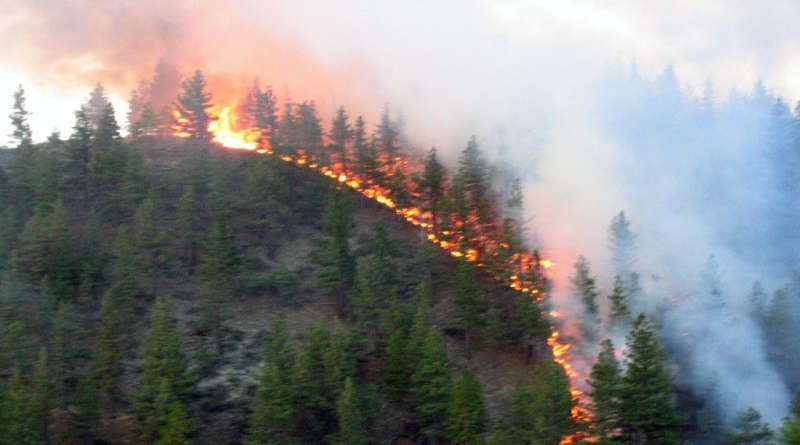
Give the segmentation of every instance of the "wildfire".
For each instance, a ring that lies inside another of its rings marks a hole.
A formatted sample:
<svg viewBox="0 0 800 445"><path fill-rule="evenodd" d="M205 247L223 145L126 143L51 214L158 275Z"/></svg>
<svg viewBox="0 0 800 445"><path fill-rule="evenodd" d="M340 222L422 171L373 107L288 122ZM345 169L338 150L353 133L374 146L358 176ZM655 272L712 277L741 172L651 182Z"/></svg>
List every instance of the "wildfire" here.
<svg viewBox="0 0 800 445"><path fill-rule="evenodd" d="M234 131L235 120L231 113L231 107L225 107L218 113L218 119L209 124L209 130L214 136L213 141L225 147L239 149L255 150L257 146L255 139L248 131Z"/></svg>
<svg viewBox="0 0 800 445"><path fill-rule="evenodd" d="M463 258L482 267L486 266L479 262L479 253L477 249L464 242L463 225L456 224L456 230L444 230L436 232L433 225L427 222L433 220L430 213L415 207L400 207L391 197L391 192L382 186L357 179L356 175L344 169L341 164L323 165L304 150L298 150L294 155L280 155L279 159L285 162L312 169L343 184L392 210L411 224L424 230L426 239L457 258ZM548 276L552 276L551 271L556 265L551 259L541 259L525 253L514 253L508 261L508 267L513 273L507 277L495 276L511 288L529 295L533 302L540 303L545 296L531 276L537 270L541 270ZM577 386L579 376L570 363L568 352L572 346L563 340L557 328L553 325L551 334L547 341L554 359L564 370L570 381L570 391L575 404L571 413L574 420L581 422L588 420L591 414L579 404L584 396ZM233 131L235 120L230 106L220 110L218 120L208 128L214 135L214 141L227 148L254 150L257 148L256 137L245 131ZM562 440L561 445L575 444L576 436L567 436ZM259 153L274 154L270 147L258 148ZM551 311L550 316L555 319L561 315L556 311ZM407 162L398 156L394 161L398 164ZM496 242L495 246L504 247ZM490 241L484 245L493 245Z"/></svg>

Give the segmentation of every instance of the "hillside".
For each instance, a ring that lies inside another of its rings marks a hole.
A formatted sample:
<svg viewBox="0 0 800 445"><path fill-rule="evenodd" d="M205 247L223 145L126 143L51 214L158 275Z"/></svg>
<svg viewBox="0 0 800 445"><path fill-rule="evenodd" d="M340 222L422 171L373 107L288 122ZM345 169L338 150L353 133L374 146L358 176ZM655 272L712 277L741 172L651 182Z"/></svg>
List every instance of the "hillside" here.
<svg viewBox="0 0 800 445"><path fill-rule="evenodd" d="M534 308L526 295L513 291L470 264L434 247L421 232L387 209L310 170L279 161L276 157L167 138L115 141L90 160L86 177L78 175L73 140L23 147L2 153L3 218L2 223L2 366L6 380L6 400L14 399L16 384L39 385L26 403L18 403L6 421L25 415L23 408L45 410L38 418L50 443L152 443L170 424L195 444L242 443L252 424L251 420L269 365L269 347L275 342L274 321L281 317L298 363L299 379L311 371L315 343L327 367L332 348L340 347L346 370L326 388L309 389L308 401L296 400L287 433L306 443L342 439L343 420L336 408L345 380L353 381L359 389L365 443L418 443L445 439L450 385L469 367L477 376L490 421L479 429L487 432L513 421L517 395L532 386L561 388L563 403L539 409L562 409L564 426L551 432L559 437L569 431L569 393L564 373L544 372L554 367L544 340L549 331L524 304ZM157 307L167 307L177 329L179 349L165 355L153 342L170 342L169 329L157 331ZM168 369L175 359L183 382L167 394L151 387L154 369ZM441 381L425 394L415 376L424 366L425 359ZM432 353L413 345L414 329L430 330ZM159 405L160 396L174 401L182 416L170 417ZM341 257L353 261L349 279L338 276ZM441 331L443 357L436 358L436 333ZM318 378L328 381L330 369L324 366Z"/></svg>

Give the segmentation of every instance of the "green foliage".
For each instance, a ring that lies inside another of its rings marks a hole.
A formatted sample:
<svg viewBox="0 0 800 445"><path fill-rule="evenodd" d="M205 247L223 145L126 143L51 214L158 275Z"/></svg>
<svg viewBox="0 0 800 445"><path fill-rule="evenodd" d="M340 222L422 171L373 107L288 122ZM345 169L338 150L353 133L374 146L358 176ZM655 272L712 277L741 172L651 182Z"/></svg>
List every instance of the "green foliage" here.
<svg viewBox="0 0 800 445"><path fill-rule="evenodd" d="M589 383L590 389L588 393L592 400L592 405L591 409L592 415L591 425L592 429L592 436L598 438L598 443L609 445L617 443L618 428L620 424L620 401L619 397L622 374L620 364L616 358L613 343L609 340L604 340L601 345L601 350L591 372Z"/></svg>
<svg viewBox="0 0 800 445"><path fill-rule="evenodd" d="M321 288L328 291L333 297L337 314L342 315L347 303L347 293L354 283L356 270L356 259L350 248L349 240L351 236L353 217L352 199L348 190L338 187L332 190L331 194L323 221L323 228L331 239L325 241L322 247L322 254L317 257L322 266L318 276L319 284Z"/></svg>
<svg viewBox="0 0 800 445"><path fill-rule="evenodd" d="M242 125L258 134L258 142L259 148L268 148L272 146L276 131L278 126L277 113L277 100L274 95L271 88L262 89L257 79L249 90L242 106L241 121Z"/></svg>
<svg viewBox="0 0 800 445"><path fill-rule="evenodd" d="M32 134L28 120L31 113L27 110L26 103L25 92L23 86L19 85L13 96L12 112L9 116L13 129L11 136L17 143L17 147L19 148L32 143Z"/></svg>
<svg viewBox="0 0 800 445"><path fill-rule="evenodd" d="M348 121L348 116L344 107L339 107L333 120L331 126L330 136L331 142L328 149L337 154L337 159L342 165L343 170L347 171L348 161L348 149L352 136L352 130Z"/></svg>
<svg viewBox="0 0 800 445"><path fill-rule="evenodd" d="M772 443L772 432L767 423L762 423L760 412L751 407L746 411L738 414L734 419L732 425L734 431L724 434L726 443L730 445L768 445Z"/></svg>
<svg viewBox="0 0 800 445"><path fill-rule="evenodd" d="M451 382L452 376L447 364L448 362L441 333L437 327L429 327L427 331L420 352L419 360L411 376L411 399L416 419L419 423L425 436L432 440L436 440L445 436L448 406L450 400ZM409 354L413 354L413 350L409 349Z"/></svg>
<svg viewBox="0 0 800 445"><path fill-rule="evenodd" d="M624 282L620 275L615 275L612 292L609 298L611 305L611 311L609 317L609 327L612 329L618 329L622 327L626 327L632 322L630 310L628 306L628 291Z"/></svg>
<svg viewBox="0 0 800 445"><path fill-rule="evenodd" d="M518 387L517 392L512 402L511 412L508 420L499 425L492 443L558 445L563 437L574 432L575 426L571 416L573 402L569 390L569 382L562 368L554 362L548 360L539 364L534 373L535 381L530 385Z"/></svg>
<svg viewBox="0 0 800 445"><path fill-rule="evenodd" d="M468 367L454 383L450 403L448 409L447 436L451 443L467 445L483 443L482 435L486 429L488 420L480 384L472 370Z"/></svg>
<svg viewBox="0 0 800 445"><path fill-rule="evenodd" d="M42 422L41 407L37 400L36 394L29 389L28 383L23 378L20 368L16 367L12 376L5 390L5 394L0 394L0 443L27 445L34 445L45 444L47 435L46 424Z"/></svg>
<svg viewBox="0 0 800 445"><path fill-rule="evenodd" d="M417 190L421 197L423 205L423 209L431 213L431 222L433 225L433 231L437 232L439 215L446 188L446 182L445 169L438 159L436 148L431 148L427 155L421 177L417 178Z"/></svg>
<svg viewBox="0 0 800 445"><path fill-rule="evenodd" d="M142 342L141 349L142 360L141 367L141 386L136 396L134 410L140 419L140 430L144 438L153 439L159 433L159 429L167 423L158 417L170 413L175 408L170 405L184 401L191 392L193 384L187 373L188 362L181 348L181 340L172 313L172 306L166 298L158 297L153 305L150 330ZM167 397L166 390L173 402L169 402L167 407L158 407L158 396Z"/></svg>
<svg viewBox="0 0 800 445"><path fill-rule="evenodd" d="M458 286L458 293L454 301L460 322L465 334L465 355L470 358L472 351L472 341L473 331L482 327L484 323L484 314L487 306L486 302L482 296L481 291L477 277L478 272L474 264L465 260L460 260L457 266Z"/></svg>
<svg viewBox="0 0 800 445"><path fill-rule="evenodd" d="M295 357L286 330L285 319L279 318L272 322L270 340L266 349L265 364L259 379L260 384L252 404L252 411L247 441L249 445L263 444L286 445L300 442L293 435L297 412L295 386Z"/></svg>
<svg viewBox="0 0 800 445"><path fill-rule="evenodd" d="M673 405L673 391L666 360L666 355L658 340L655 328L649 323L644 315L640 314L636 319L627 339L628 349L626 360L626 371L622 378L620 389L620 427L623 439L629 443L637 444L642 443L677 444L682 418Z"/></svg>
<svg viewBox="0 0 800 445"><path fill-rule="evenodd" d="M599 311L597 300L599 293L596 286L596 278L591 276L589 268L589 264L585 257L581 255L574 265L575 271L574 275L570 277L571 289L576 298L583 304L584 312L582 318L581 329L584 339L591 344L596 339L599 322Z"/></svg>
<svg viewBox="0 0 800 445"><path fill-rule="evenodd" d="M212 106L211 102L212 94L206 91L206 83L203 75L200 70L196 70L193 76L185 80L182 85L182 89L175 104L175 109L178 115L176 126L178 130L191 140L203 142L210 142L212 136L208 129L209 124L216 118L208 113L208 109Z"/></svg>
<svg viewBox="0 0 800 445"><path fill-rule="evenodd" d="M347 377L344 381L344 385L337 401L336 412L338 423L338 432L332 442L336 444L349 445L364 445L370 442L365 433L365 414L362 408L363 403L360 399L358 390L351 377Z"/></svg>

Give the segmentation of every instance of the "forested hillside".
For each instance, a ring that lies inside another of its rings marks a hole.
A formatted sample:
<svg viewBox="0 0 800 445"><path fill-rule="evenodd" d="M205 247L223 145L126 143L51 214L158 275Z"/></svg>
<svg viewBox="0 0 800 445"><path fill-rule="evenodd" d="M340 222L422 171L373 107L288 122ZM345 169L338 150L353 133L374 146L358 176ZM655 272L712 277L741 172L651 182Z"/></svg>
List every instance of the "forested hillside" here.
<svg viewBox="0 0 800 445"><path fill-rule="evenodd" d="M623 367L608 343L591 374L589 416L577 409L566 370L555 361L547 341L552 335L546 299L548 284L536 252L526 252L515 217L522 203L517 187L509 187L504 206L475 138L462 150L458 171L450 176L432 149L416 171L406 163L396 125L386 110L371 133L360 116L352 126L341 108L326 137L312 102L288 103L280 119L272 92L254 85L245 104L245 122L263 153L228 150L211 141L209 97L200 71L184 83L175 110L156 110L145 100L132 109L130 137L123 138L113 109L99 86L75 116L73 132L66 141L54 133L45 144L32 143L22 88L13 99L14 149L0 151L0 301L1 443L315 444L434 443L559 444L564 437L609 443L678 443L687 420L678 413L666 358L655 327L642 316L634 317ZM308 165L349 164L362 183L380 186L399 207L417 206L429 213L437 243L390 210ZM511 278L526 285L524 293L507 285ZM523 254L538 260L534 264L518 265ZM757 416L742 434L761 428ZM785 436L795 433L797 422L787 422ZM439 249L449 243L457 245L457 251Z"/></svg>

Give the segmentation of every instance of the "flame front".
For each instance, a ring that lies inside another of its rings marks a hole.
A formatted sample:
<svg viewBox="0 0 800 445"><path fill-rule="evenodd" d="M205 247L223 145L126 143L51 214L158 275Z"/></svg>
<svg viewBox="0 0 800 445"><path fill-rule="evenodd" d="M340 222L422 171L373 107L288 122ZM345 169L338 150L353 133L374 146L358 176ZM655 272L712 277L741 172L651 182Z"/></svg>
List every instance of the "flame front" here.
<svg viewBox="0 0 800 445"><path fill-rule="evenodd" d="M354 173L345 170L342 163L323 164L302 149L293 154L281 154L277 157L285 162L312 169L343 184L392 210L411 224L422 229L426 239L457 258L464 258L480 267L486 267L480 261L481 257L477 248L465 243L464 222L456 223L453 230L442 230L437 233L431 223L432 215L428 212L416 207L400 207L391 197L391 192L381 185L358 179ZM516 252L508 260L506 268L512 272L509 276L502 276L490 270L498 280L503 282L511 288L529 295L533 303L540 303L546 298L535 279L537 271L541 271L548 277L552 276L551 270L556 266L552 260L539 258L529 254ZM574 404L571 414L575 422L585 422L591 418L591 413L581 406L584 394L578 388L579 376L569 361L570 344L565 342L554 323L552 323L552 332L547 341L555 361L562 367L570 382L570 391ZM245 131L233 131L234 123L231 107L225 107L220 111L218 121L208 128L214 135L214 141L228 148L253 150L258 148L258 153L276 155L270 146L260 147L256 144L257 137ZM480 240L483 247L490 249L503 246L491 240ZM561 445L575 444L578 439L574 434L563 438ZM558 311L550 311L551 319L559 316ZM406 164L406 160L398 157L394 162ZM497 257L497 252L488 254Z"/></svg>

